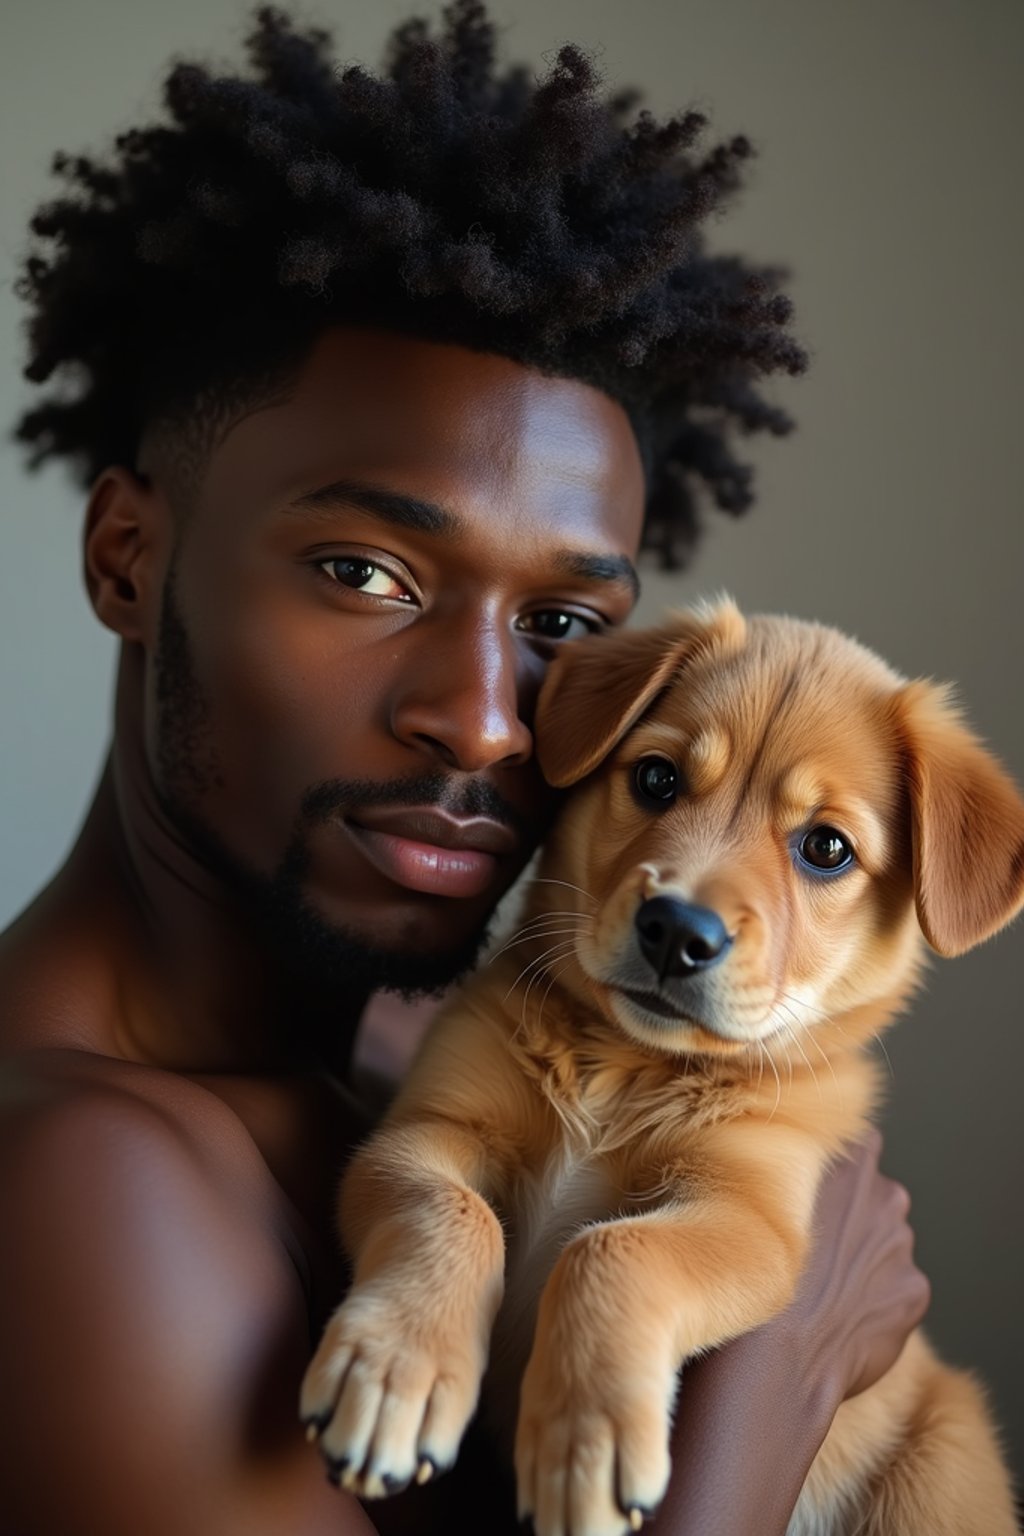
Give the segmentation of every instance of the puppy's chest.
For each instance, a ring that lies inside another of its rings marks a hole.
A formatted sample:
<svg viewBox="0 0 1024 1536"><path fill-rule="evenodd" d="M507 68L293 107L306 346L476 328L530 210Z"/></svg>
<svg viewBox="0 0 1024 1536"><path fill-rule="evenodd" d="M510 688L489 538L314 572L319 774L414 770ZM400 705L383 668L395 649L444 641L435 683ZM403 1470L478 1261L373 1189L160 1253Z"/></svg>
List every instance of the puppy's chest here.
<svg viewBox="0 0 1024 1536"><path fill-rule="evenodd" d="M587 1223L605 1219L626 1208L621 1192L616 1186L609 1158L563 1145L552 1149L542 1166L521 1172L501 1209L506 1236L505 1295L492 1337L488 1389L494 1427L511 1433L512 1423L502 1425L502 1406L518 1401L518 1383L530 1351L540 1294L565 1244Z"/></svg>
<svg viewBox="0 0 1024 1536"><path fill-rule="evenodd" d="M627 1087L596 1082L591 1095L584 1080L577 1078L572 1099L564 1101L549 1142L527 1166L521 1167L500 1204L506 1239L505 1297L495 1333L493 1357L521 1370L529 1349L540 1294L565 1245L586 1225L651 1209L664 1194L663 1169L656 1169L645 1152L654 1119L663 1125L669 1107L664 1101L649 1103L642 1092L630 1094ZM684 1089L671 1108L682 1120L692 1106Z"/></svg>
<svg viewBox="0 0 1024 1536"><path fill-rule="evenodd" d="M621 1203L621 1197L614 1186L611 1167L607 1157L563 1144L552 1149L542 1166L521 1173L512 1190L506 1217L507 1235L506 1294L508 1304L517 1308L538 1293L566 1241L584 1224L609 1217Z"/></svg>
<svg viewBox="0 0 1024 1536"><path fill-rule="evenodd" d="M568 1094L552 1090L550 1100L555 1109L549 1141L518 1173L503 1202L507 1252L506 1279L507 1310L519 1314L538 1295L562 1248L584 1225L651 1208L664 1194L662 1152L669 1141L681 1152L684 1139L714 1114L705 1087L678 1077L669 1086L660 1080L655 1088L614 1074L578 1072ZM685 1180L685 1157L673 1158L675 1178ZM656 1157L651 1146L656 1135L660 1151ZM679 1135L664 1134L674 1125Z"/></svg>

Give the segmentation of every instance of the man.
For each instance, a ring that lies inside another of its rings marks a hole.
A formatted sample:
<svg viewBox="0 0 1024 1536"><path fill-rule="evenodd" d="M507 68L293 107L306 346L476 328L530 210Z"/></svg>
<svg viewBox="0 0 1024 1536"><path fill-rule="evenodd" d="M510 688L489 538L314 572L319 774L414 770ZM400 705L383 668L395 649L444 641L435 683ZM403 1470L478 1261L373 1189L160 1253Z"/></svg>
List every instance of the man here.
<svg viewBox="0 0 1024 1536"><path fill-rule="evenodd" d="M178 65L166 84L171 123L122 135L110 164L60 159L73 193L33 222L49 253L30 259L21 290L32 305L30 378L72 380L24 418L19 433L36 455L77 461L90 488L84 543L85 576L96 615L122 639L111 759L76 847L53 882L0 942L6 1102L0 1133L2 1521L16 1535L428 1531L511 1518L512 1503L476 1445L449 1480L368 1512L330 1485L297 1423L297 1389L320 1327L345 1285L330 1216L338 1170L368 1117L344 1081L355 1028L373 990L434 991L472 964L493 906L524 865L554 809L532 759L531 710L545 667L563 641L626 621L636 593L636 550L647 542L672 564L693 540L695 485L736 511L749 501L748 475L729 448L729 429L788 425L756 392L762 374L804 365L769 275L703 252L699 224L733 187L745 140L698 154L700 118L628 123L626 103L602 103L588 61L566 48L544 82L494 71L492 28L474 0L460 0L437 43L418 22L397 31L386 76L334 71L326 39L263 11L251 41L252 79ZM927 1286L911 1263L905 1193L876 1174L877 1146L836 1174L825 1195L821 1236L797 1303L782 1320L687 1373L681 1394L673 1486L658 1531L781 1532L836 1406L889 1365L925 1307Z"/></svg>

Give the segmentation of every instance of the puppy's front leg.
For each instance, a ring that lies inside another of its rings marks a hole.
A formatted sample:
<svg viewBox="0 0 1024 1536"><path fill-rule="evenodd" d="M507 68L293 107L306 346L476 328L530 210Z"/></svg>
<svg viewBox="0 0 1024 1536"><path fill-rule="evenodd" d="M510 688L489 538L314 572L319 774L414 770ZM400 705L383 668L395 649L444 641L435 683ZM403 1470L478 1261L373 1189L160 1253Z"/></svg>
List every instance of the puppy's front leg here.
<svg viewBox="0 0 1024 1536"><path fill-rule="evenodd" d="M712 1193L706 1186L700 1198L590 1227L573 1239L562 1252L542 1296L533 1348L523 1380L516 1444L520 1515L532 1515L538 1536L619 1536L627 1522L636 1529L664 1496L670 1471L668 1439L678 1368L687 1357L757 1326L783 1307L793 1294L803 1256L806 1228L785 1205L766 1211L731 1190Z"/></svg>
<svg viewBox="0 0 1024 1536"><path fill-rule="evenodd" d="M304 1381L300 1409L334 1475L348 1488L370 1498L396 1491L415 1477L422 1481L454 1461L461 1437L476 1404L491 1328L502 1295L504 1243L499 1220L475 1186L481 1181L485 1149L467 1127L435 1114L386 1124L356 1156L342 1187L342 1227L356 1266L353 1288L330 1322Z"/></svg>

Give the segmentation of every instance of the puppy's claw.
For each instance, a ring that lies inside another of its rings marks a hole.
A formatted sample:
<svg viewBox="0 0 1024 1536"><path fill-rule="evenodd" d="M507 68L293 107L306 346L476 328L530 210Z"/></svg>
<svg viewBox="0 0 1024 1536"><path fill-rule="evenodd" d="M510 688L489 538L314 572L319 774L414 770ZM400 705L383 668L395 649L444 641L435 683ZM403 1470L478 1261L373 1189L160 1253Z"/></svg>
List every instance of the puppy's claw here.
<svg viewBox="0 0 1024 1536"><path fill-rule="evenodd" d="M327 1457L327 1479L335 1488L339 1487L349 1463L345 1459Z"/></svg>
<svg viewBox="0 0 1024 1536"><path fill-rule="evenodd" d="M632 1506L628 1512L628 1521L631 1530L635 1532L640 1531L644 1523L644 1512L637 1506Z"/></svg>
<svg viewBox="0 0 1024 1536"><path fill-rule="evenodd" d="M415 1480L418 1485L425 1485L434 1475L436 1471L436 1464L428 1457L423 1457L419 1464L415 1476Z"/></svg>
<svg viewBox="0 0 1024 1536"><path fill-rule="evenodd" d="M388 1491L384 1480L378 1473L368 1473L363 1481L363 1497L370 1499L378 1499L384 1497Z"/></svg>
<svg viewBox="0 0 1024 1536"><path fill-rule="evenodd" d="M312 1443L316 1441L329 1424L334 1410L330 1409L325 1412L317 1412L300 1418L307 1442Z"/></svg>

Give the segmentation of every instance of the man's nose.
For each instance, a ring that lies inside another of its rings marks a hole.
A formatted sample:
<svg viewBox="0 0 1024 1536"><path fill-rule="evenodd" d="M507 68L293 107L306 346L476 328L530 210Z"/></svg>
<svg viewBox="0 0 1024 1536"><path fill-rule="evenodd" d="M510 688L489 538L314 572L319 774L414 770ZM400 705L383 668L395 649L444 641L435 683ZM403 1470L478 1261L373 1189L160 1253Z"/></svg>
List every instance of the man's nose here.
<svg viewBox="0 0 1024 1536"><path fill-rule="evenodd" d="M528 760L533 751L533 736L525 716L530 714L538 685L511 634L503 634L496 624L451 628L445 635L420 636L393 696L391 727L396 738L449 766L465 772L478 772L486 768L518 766Z"/></svg>

